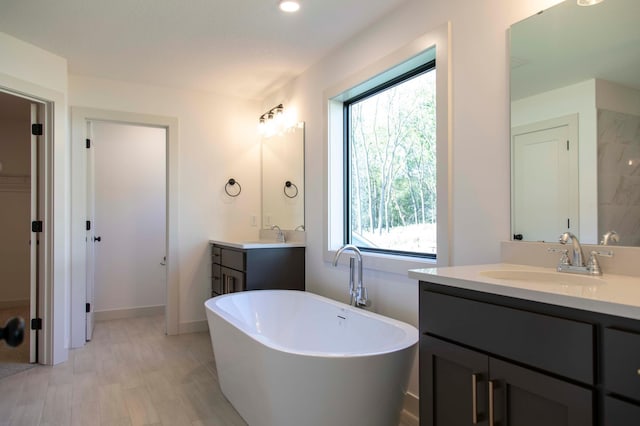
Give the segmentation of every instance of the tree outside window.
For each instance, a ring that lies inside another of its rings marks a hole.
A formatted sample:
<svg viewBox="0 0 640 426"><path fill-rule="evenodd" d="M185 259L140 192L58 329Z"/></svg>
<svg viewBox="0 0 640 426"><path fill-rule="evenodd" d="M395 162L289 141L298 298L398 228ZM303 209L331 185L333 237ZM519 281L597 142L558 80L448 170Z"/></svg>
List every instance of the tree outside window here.
<svg viewBox="0 0 640 426"><path fill-rule="evenodd" d="M347 190L346 241L362 248L377 251L406 253L430 257L436 257L436 114L435 64L431 63L344 103L348 128L346 135Z"/></svg>

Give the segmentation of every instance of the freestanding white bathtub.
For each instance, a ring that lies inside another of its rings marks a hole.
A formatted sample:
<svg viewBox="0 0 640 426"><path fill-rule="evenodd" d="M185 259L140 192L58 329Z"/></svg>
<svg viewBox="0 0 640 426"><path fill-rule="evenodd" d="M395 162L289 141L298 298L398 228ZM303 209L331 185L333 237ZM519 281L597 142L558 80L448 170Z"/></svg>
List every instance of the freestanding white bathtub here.
<svg viewBox="0 0 640 426"><path fill-rule="evenodd" d="M220 385L223 393L250 426L397 426L418 340L418 331L411 325L346 305L308 292L280 290L262 290L227 294L207 300L205 304Z"/></svg>

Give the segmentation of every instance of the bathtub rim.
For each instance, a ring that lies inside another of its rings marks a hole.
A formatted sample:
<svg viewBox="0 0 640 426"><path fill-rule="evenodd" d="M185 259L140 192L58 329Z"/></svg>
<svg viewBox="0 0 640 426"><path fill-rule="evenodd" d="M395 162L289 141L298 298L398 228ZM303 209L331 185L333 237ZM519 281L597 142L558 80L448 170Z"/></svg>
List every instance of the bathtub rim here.
<svg viewBox="0 0 640 426"><path fill-rule="evenodd" d="M377 313L354 307L338 301L308 291L290 290L250 290L246 291L226 294L213 297L206 300L204 304L207 311L219 317L252 339L274 350L298 356L322 358L358 358L385 355L411 348L417 345L419 340L419 332L413 325ZM306 297L311 297L321 302L328 303L338 308L348 310L360 315L395 326L404 332L404 336L400 342L384 350L361 352L363 353L325 352L293 349L276 343L271 339L259 333L250 332L244 327L242 322L238 320L223 309L217 306L217 302L229 297L242 295L247 293L304 293ZM213 326L209 321L210 333Z"/></svg>

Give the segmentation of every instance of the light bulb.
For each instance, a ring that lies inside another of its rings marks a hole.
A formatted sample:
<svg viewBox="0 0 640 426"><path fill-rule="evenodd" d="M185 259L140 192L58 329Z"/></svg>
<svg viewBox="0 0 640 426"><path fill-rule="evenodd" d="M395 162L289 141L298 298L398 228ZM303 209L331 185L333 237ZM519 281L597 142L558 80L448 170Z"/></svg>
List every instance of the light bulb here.
<svg viewBox="0 0 640 426"><path fill-rule="evenodd" d="M294 0L280 0L279 5L279 7L282 11L290 13L298 11L300 9L300 5L298 1Z"/></svg>
<svg viewBox="0 0 640 426"><path fill-rule="evenodd" d="M604 0L577 0L577 4L580 6L590 6L595 5L603 1Z"/></svg>

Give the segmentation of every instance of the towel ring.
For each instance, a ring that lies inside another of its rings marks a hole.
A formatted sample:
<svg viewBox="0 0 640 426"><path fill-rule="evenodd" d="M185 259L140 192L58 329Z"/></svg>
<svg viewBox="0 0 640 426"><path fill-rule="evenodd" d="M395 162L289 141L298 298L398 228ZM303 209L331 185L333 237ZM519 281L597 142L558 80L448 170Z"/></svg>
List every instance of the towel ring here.
<svg viewBox="0 0 640 426"><path fill-rule="evenodd" d="M290 181L286 181L284 186L283 189L284 194L289 198L295 198L298 194L298 189L296 185ZM287 191L288 188L292 188L292 186L295 191L296 192L292 194L294 195L290 195Z"/></svg>
<svg viewBox="0 0 640 426"><path fill-rule="evenodd" d="M238 181L237 182L234 178L230 178L225 185L224 189L226 194L231 197L236 197L240 194L242 190L241 186ZM229 191L229 187L233 187L237 184L238 188L238 189L236 193L230 193Z"/></svg>

